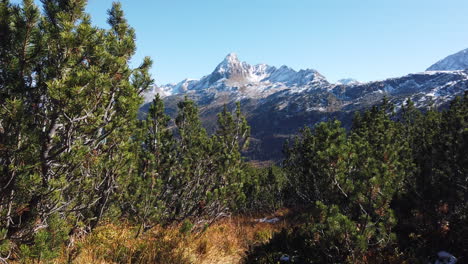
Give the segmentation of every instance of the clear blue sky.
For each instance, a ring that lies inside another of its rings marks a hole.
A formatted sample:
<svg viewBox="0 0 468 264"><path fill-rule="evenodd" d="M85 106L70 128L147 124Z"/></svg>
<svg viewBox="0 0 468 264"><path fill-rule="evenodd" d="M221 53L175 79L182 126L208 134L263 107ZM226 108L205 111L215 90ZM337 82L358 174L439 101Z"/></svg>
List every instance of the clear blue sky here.
<svg viewBox="0 0 468 264"><path fill-rule="evenodd" d="M240 59L252 64L265 63L276 66L287 65L295 69L308 68L316 69L332 81L347 77L351 77L363 81L383 79L422 71L443 57L468 47L468 0L254 0L121 0L123 7L130 24L136 29L138 50L134 60L135 65L146 55L152 57L155 63L152 72L157 83L178 82L185 78L198 78L210 73L229 52L236 52ZM94 24L105 26L106 10L110 8L112 0L89 0L87 11L91 13Z"/></svg>

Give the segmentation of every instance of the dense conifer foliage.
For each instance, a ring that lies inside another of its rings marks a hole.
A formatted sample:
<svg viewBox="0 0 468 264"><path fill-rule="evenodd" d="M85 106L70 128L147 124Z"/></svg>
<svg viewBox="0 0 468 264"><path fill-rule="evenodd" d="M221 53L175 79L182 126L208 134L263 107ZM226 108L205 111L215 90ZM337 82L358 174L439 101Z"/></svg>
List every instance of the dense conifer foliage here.
<svg viewBox="0 0 468 264"><path fill-rule="evenodd" d="M468 92L454 100L448 109L441 112L431 109L423 113L409 100L396 116L392 105L385 99L381 105L355 116L352 129L347 133L336 120L318 124L312 129L306 127L286 149L284 165L287 179L294 189L291 199L309 207L300 218L301 225L283 231L266 244L258 247L245 259L249 263L271 263L285 255L294 263L383 263L408 261L426 264L439 251L446 250L462 259L467 259L468 231L465 224L468 216L467 204L468 188L467 132L468 128Z"/></svg>
<svg viewBox="0 0 468 264"><path fill-rule="evenodd" d="M137 111L142 101L139 95L153 82L147 72L152 62L147 57L139 68L131 69L127 63L135 51L135 33L127 24L119 4L114 4L110 10L108 22L110 29L104 30L91 25L90 17L84 11L86 0L42 0L43 12L39 11L32 0L26 0L20 5L15 5L7 1L0 1L0 14L1 41L0 48L0 167L0 224L2 244L15 245L22 244L21 253L40 259L53 256L47 252L59 245L78 227L90 230L95 227L113 200L122 175L127 174L132 154L129 149ZM5 246L1 256L8 255L11 247Z"/></svg>
<svg viewBox="0 0 468 264"><path fill-rule="evenodd" d="M391 107L385 102L382 106L373 108L362 115L355 116L353 128L348 135L338 120L318 124L313 130L306 128L287 151L287 157L284 163L290 181L297 191L299 202L305 202L313 206L312 222L306 227L313 239L309 249L314 252L310 257L323 262L336 261L340 262L349 261L355 263L371 250L378 250L392 244L395 238L392 230L396 222L390 203L394 195L400 188L406 172L406 160L408 148L399 134L399 124L390 119Z"/></svg>
<svg viewBox="0 0 468 264"><path fill-rule="evenodd" d="M146 120L138 121L136 115L142 102L141 93L153 82L148 73L152 61L147 57L139 68L132 69L127 65L135 50L135 33L127 24L119 4L114 4L109 11L109 31L91 25L90 18L84 11L86 0L44 0L42 14L32 1L25 0L20 6L1 1L0 92L0 163L1 167L0 188L0 258L5 259L22 257L45 261L55 257L58 249L76 235L90 232L104 218L126 217L141 225L137 235L157 224L168 224L185 220L209 222L230 212L238 200L242 200L243 163L240 152L248 145L249 128L238 106L235 115L225 109L219 116L219 130L211 137L201 125L196 105L188 99L179 103L179 114L173 123L165 114L162 100L156 96Z"/></svg>
<svg viewBox="0 0 468 264"><path fill-rule="evenodd" d="M456 98L447 110L440 112L433 109L427 111L424 115L414 108L413 102L409 102L403 111L402 121L405 125L405 136L412 150L412 159L414 166L411 174L405 179L405 192L395 200L395 207L400 224L398 230L402 246L409 249L416 255L422 255L444 248L450 249L464 256L463 261L468 257L468 229L466 225L468 217L468 91L464 96Z"/></svg>
<svg viewBox="0 0 468 264"><path fill-rule="evenodd" d="M187 99L179 103L179 112L174 121L175 129L171 128L170 118L164 113L164 105L160 97L156 96L145 120L140 123L139 134L136 138L138 143L137 149L136 168L132 176L122 203L123 212L140 223L144 231L150 228L155 224L169 224L186 220L194 220L205 223L209 223L221 216L226 215L236 207L238 202L246 198L242 194L242 185L245 177L243 169L245 165L241 156L241 151L247 146L249 135L249 128L240 110L239 103L234 115L226 109L219 114L218 129L215 134L210 136L201 125L198 114L198 110L193 101Z"/></svg>

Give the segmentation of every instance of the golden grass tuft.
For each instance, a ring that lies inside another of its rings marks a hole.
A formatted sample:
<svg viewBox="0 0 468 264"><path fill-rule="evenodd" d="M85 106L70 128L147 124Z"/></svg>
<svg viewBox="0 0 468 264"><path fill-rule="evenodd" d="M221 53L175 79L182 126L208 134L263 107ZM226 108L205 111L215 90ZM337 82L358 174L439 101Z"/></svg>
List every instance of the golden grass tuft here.
<svg viewBox="0 0 468 264"><path fill-rule="evenodd" d="M75 242L75 247L64 249L62 256L54 263L67 263L70 255L75 254L72 263L81 264L98 263L96 264L126 263L130 264L139 263L183 264L188 263L213 264L230 264L241 263L249 247L268 241L273 235L287 225L286 219L273 224L255 222L255 217L237 216L219 220L202 232L184 235L179 232L180 226L173 226L165 229L158 226L141 235L137 239L135 236L137 228L128 224L105 224L99 227L91 234ZM288 212L283 210L274 215L283 218Z"/></svg>
<svg viewBox="0 0 468 264"><path fill-rule="evenodd" d="M214 263L212 264L240 263L250 246L259 243L266 242L258 240L258 234L272 234L278 231L287 224L283 221L275 224L262 223L256 222L254 218L248 217L234 217L224 219L216 223L210 227L204 232L190 237L186 254L190 257L191 263L198 263L205 264Z"/></svg>
<svg viewBox="0 0 468 264"><path fill-rule="evenodd" d="M137 238L135 236L137 228L124 224L120 225L108 224L98 228L90 235L78 242L73 250L77 250L77 255L72 263L80 264L97 263L107 264L108 263L165 263L169 264L178 263L190 263L183 253L183 238L178 234L177 230L171 229L164 229L157 227L144 234ZM64 253L59 263L65 262L72 250L64 250Z"/></svg>

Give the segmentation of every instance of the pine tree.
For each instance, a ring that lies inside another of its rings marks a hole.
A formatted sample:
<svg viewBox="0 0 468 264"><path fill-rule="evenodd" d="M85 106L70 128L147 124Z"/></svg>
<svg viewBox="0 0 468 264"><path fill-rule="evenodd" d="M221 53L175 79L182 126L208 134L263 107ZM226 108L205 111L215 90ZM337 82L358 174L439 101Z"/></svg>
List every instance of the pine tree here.
<svg viewBox="0 0 468 264"><path fill-rule="evenodd" d="M283 206L286 201L286 192L288 192L285 174L282 168L274 165L267 168L257 168L247 164L243 169L245 175L245 179L242 184L242 196L236 207L236 212L246 213L253 212L257 213L262 211L269 212L273 212Z"/></svg>
<svg viewBox="0 0 468 264"><path fill-rule="evenodd" d="M166 115L163 101L157 93L150 106L145 122L140 122L139 134L135 137L137 153L135 174L130 180L126 195L123 198L122 204L124 214L137 221L140 225L137 237L141 231L146 231L155 225L165 220L163 216L168 214L167 210L163 201L170 197L172 191L171 186L173 175L172 169L175 165L175 141L171 130L169 126L170 116Z"/></svg>
<svg viewBox="0 0 468 264"><path fill-rule="evenodd" d="M18 243L33 238L41 230L50 228L50 218L59 221L70 221L70 228L76 225L85 225L91 228L95 227L115 197L119 181L128 171L132 155L129 150L131 144L130 137L142 99L140 95L152 82L147 71L152 63L147 57L139 68L132 69L127 65L135 50L135 33L127 24L119 4L114 4L109 13L109 31L91 25L90 18L84 11L86 0L42 0L44 12L40 13L31 0L25 0L20 7L5 0L0 5L0 26L2 38L0 46L0 94L0 149L1 182L0 199L0 229L6 230L4 238Z"/></svg>
<svg viewBox="0 0 468 264"><path fill-rule="evenodd" d="M360 232L359 237L366 246L373 245L376 254L382 248L395 243L395 235L391 232L396 223L393 211L390 206L393 199L401 190L403 186L403 181L412 166L412 162L409 147L402 134L401 126L391 119L393 112L393 106L385 100L381 106L375 106L364 114L353 127L350 138L354 146L353 150L356 155L355 163L349 175L353 190L350 196L351 204L354 209L353 218L358 224Z"/></svg>
<svg viewBox="0 0 468 264"><path fill-rule="evenodd" d="M313 130L306 128L301 131L300 137L296 137L295 141L291 147L286 147L286 158L283 163L287 172L290 184L295 190L300 199L312 204L316 201L326 202L334 199L330 192L335 186L340 193L341 186L338 179L342 178L347 169L347 165L350 153L346 132L339 121L334 120L316 125Z"/></svg>
<svg viewBox="0 0 468 264"><path fill-rule="evenodd" d="M286 148L286 158L284 162L288 180L301 198L311 209L311 222L303 225L292 235L309 242L300 242L298 246L308 261L314 259L320 262L362 262L371 255L375 258L384 250L395 243L395 236L392 231L396 223L391 203L402 187L402 182L411 166L411 157L408 145L401 134L401 126L390 118L394 107L384 99L382 106L376 106L362 114L357 114L351 131L348 136L338 121L317 124L313 130L305 129L290 147ZM315 252L312 256L309 252Z"/></svg>
<svg viewBox="0 0 468 264"><path fill-rule="evenodd" d="M193 101L186 99L178 103L178 114L175 120L178 134L179 135L176 155L177 161L176 165L173 169L175 175L170 188L173 192L170 199L166 202L171 214L170 221L181 221L187 218L200 214L204 204L206 203L206 192L210 189L213 184L210 177L213 171L211 165L212 142L206 131L202 126L201 122L198 115L198 109Z"/></svg>
<svg viewBox="0 0 468 264"><path fill-rule="evenodd" d="M435 152L435 161L433 167L433 176L435 180L431 185L432 200L436 200L432 206L436 206L435 211L435 221L437 229L436 236L430 243L432 247L443 246L452 250L453 254L457 254L461 259L468 256L468 250L466 246L468 234L468 229L466 225L468 214L468 157L467 153L468 147L468 91L462 96L456 97L451 103L450 108L442 113L441 130L434 143Z"/></svg>
<svg viewBox="0 0 468 264"><path fill-rule="evenodd" d="M215 162L217 165L217 176L218 180L217 185L217 190L224 192L229 198L230 196L233 202L229 205L232 209L242 203L245 198L242 192L242 187L245 180L244 165L244 161L240 152L248 147L250 134L250 128L243 113L242 115L240 101L236 105L236 111L234 115L228 111L226 105L222 112L218 114L218 128L213 138L214 142ZM227 197L209 197L213 203L220 203L215 210L222 211L223 201ZM236 197L240 200L232 199Z"/></svg>

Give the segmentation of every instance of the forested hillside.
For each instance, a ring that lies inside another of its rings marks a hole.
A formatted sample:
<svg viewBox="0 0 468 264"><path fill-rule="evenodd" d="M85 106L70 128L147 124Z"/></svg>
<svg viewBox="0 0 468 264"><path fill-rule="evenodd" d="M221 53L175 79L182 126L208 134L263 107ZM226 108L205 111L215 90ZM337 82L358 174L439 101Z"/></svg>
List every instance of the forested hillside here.
<svg viewBox="0 0 468 264"><path fill-rule="evenodd" d="M155 95L144 120L136 118L145 92L154 81L148 72L153 62L148 57L135 69L128 63L136 51L134 30L128 25L120 4L114 3L108 14L108 30L93 26L90 16L84 12L86 0L42 0L42 11L30 0L18 5L2 0L0 7L0 263L348 263L428 263L441 249L450 252L462 263L468 260L468 152L468 92L452 101L447 109L428 108L420 111L409 98L397 114L394 105L384 98L380 104L355 114L351 129L347 130L336 119L301 129L295 138L284 146L285 159L275 165L259 168L247 162L242 155L250 142L250 127L239 102L233 112L226 105L216 116L216 124L211 135L202 125L197 105L187 97L178 103L174 119L167 115L163 99ZM274 214L272 219L262 218Z"/></svg>

